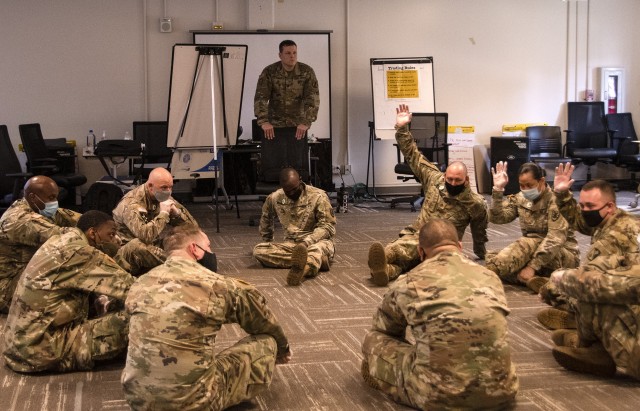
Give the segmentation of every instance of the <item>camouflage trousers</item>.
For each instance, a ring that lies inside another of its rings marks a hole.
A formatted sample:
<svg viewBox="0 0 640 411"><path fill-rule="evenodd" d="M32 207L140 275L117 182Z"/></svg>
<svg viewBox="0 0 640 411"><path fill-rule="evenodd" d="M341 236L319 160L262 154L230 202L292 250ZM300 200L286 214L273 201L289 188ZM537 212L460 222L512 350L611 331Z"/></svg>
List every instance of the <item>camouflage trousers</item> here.
<svg viewBox="0 0 640 411"><path fill-rule="evenodd" d="M532 260L539 246L543 240L538 238L521 237L517 240L498 252L493 250L486 253L486 267L494 272L505 282L516 284L521 284L517 277L518 273ZM559 251L558 255L546 266L542 267L535 275L549 277L552 272L561 268L574 268L579 266L579 250L563 247Z"/></svg>
<svg viewBox="0 0 640 411"><path fill-rule="evenodd" d="M420 260L418 252L419 237L417 232L405 229L400 234L400 238L385 246L385 254L387 258L387 262L391 269L389 273L389 281L394 280L400 275L410 270L419 264Z"/></svg>
<svg viewBox="0 0 640 411"><path fill-rule="evenodd" d="M0 278L0 313L4 313L8 312L11 302L14 293L19 279L21 275L17 275L11 278Z"/></svg>
<svg viewBox="0 0 640 411"><path fill-rule="evenodd" d="M210 368L205 377L209 381L205 385L211 387L210 391L218 393L212 400L212 408L221 410L250 399L268 389L274 372L277 352L277 345L274 338L268 335L261 334L247 336L231 347L221 352L216 356L215 367Z"/></svg>
<svg viewBox="0 0 640 411"><path fill-rule="evenodd" d="M124 311L108 313L103 316L86 321L75 327L58 331L52 339L54 351L61 353L60 361L55 368L56 371L91 370L94 366L94 362L111 359L126 351L128 342L129 316Z"/></svg>
<svg viewBox="0 0 640 411"><path fill-rule="evenodd" d="M581 302L577 302L576 309L577 330L581 346L588 346L595 342L600 341L605 349L615 362L617 366L625 369L627 373L635 378L640 380L640 305L627 305L597 304Z"/></svg>
<svg viewBox="0 0 640 411"><path fill-rule="evenodd" d="M269 242L260 243L255 246L253 252L253 256L262 264L266 267L277 268L291 268L291 254L297 243L288 241L283 243ZM322 257L326 256L330 262L334 259L335 247L333 241L327 240L322 240L307 247L307 263L317 274L322 264Z"/></svg>
<svg viewBox="0 0 640 411"><path fill-rule="evenodd" d="M164 263L166 259L166 255L162 249L154 245L146 244L136 238L128 242L119 249L116 258L116 262L120 258L124 259L130 266L130 273L135 276L141 275L153 268Z"/></svg>

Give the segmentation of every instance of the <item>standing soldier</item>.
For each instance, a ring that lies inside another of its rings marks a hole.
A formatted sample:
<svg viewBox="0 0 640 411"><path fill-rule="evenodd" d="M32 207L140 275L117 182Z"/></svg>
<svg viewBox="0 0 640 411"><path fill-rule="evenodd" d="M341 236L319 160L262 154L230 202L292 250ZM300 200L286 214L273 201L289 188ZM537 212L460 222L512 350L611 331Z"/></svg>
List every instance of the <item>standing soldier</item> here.
<svg viewBox="0 0 640 411"><path fill-rule="evenodd" d="M132 190L125 195L113 211L113 217L116 223L119 236L124 243L119 253L131 266L132 274L139 275L158 265L163 263L166 257L160 246L161 242L160 235L165 228L187 223L197 225L197 223L187 209L171 197L173 182L170 172L163 168L155 168L151 172L146 183Z"/></svg>
<svg viewBox="0 0 640 411"><path fill-rule="evenodd" d="M284 40L279 45L279 61L265 67L259 76L254 97L254 113L257 119L257 123L264 132L263 150L271 144L277 145L275 152L279 154L270 160L277 170L287 167L293 167L303 174L306 179L308 172L308 156L299 154L307 151L306 140L307 131L317 118L320 102L318 82L314 70L310 66L298 61L296 43L291 40Z"/></svg>
<svg viewBox="0 0 640 411"><path fill-rule="evenodd" d="M24 187L24 198L14 202L8 210L0 217L0 312L7 312L20 275L33 255L44 242L54 235L65 233L75 226L80 214L68 209L58 208L58 200L59 188L51 178L44 176L34 176L27 181Z"/></svg>
<svg viewBox="0 0 640 411"><path fill-rule="evenodd" d="M280 188L268 196L263 206L259 229L263 242L254 247L253 256L266 267L281 268L290 268L287 278L288 285L296 286L301 284L303 279L317 276L320 270L328 271L335 252L335 247L333 238L336 232L336 220L326 192L318 188L303 183L297 171L291 168L281 170L280 179ZM276 216L284 229L285 238L283 243L274 242L274 222Z"/></svg>
<svg viewBox="0 0 640 411"><path fill-rule="evenodd" d="M562 217L554 200L552 190L547 186L542 169L536 163L524 163L517 172L521 191L517 194L504 197L503 193L508 181L507 162L498 162L493 173L494 184L489 218L490 222L498 224L507 224L518 218L523 236L498 252L489 252L486 257L486 267L495 272L503 281L514 284L524 284L537 293L546 282L552 271L561 268L576 268L579 264L579 252L575 236L564 217Z"/></svg>
<svg viewBox="0 0 640 411"><path fill-rule="evenodd" d="M168 255L166 262L140 277L132 287L126 301L127 312L131 314L128 356L122 379L126 399L134 410L182 410L209 409L220 410L250 399L269 387L276 363L286 363L292 358L287 338L267 304L264 296L251 285L239 280L221 276L197 263L205 252L210 252L210 241L198 227L183 225L172 230L162 242ZM218 353L214 352L216 336L223 324L236 323L249 335L230 347Z"/></svg>
<svg viewBox="0 0 640 411"><path fill-rule="evenodd" d="M587 183L581 189L578 203L569 190L574 181L571 177L575 167L568 163L557 167L554 179L554 192L560 212L572 228L585 235L591 236L591 245L586 257L584 265L594 267L604 271L616 268L626 256L639 252L638 236L640 232L640 226L636 218L616 206L616 195L612 185L603 180L594 180ZM554 329L563 328L575 328L575 319L571 305L572 300L567 300L564 295L559 292L552 283L547 283L540 291L545 301L557 307L542 310L538 315L538 320L548 328Z"/></svg>
<svg viewBox="0 0 640 411"><path fill-rule="evenodd" d="M115 244L116 228L111 216L101 211L91 210L81 216L75 228L65 234L53 236L36 252L20 279L9 313L5 329L5 345L4 358L7 365L16 372L24 372L88 370L93 368L95 361L112 359L126 350L128 316L122 311L106 312L109 306L121 305L134 279L110 257L99 250L107 244ZM99 317L90 319L88 314L91 294L102 296L95 300L102 303Z"/></svg>
<svg viewBox="0 0 640 411"><path fill-rule="evenodd" d="M397 402L421 409L500 409L512 402L519 387L514 365L511 360L506 317L509 312L502 284L496 274L467 259L463 254L456 230L451 222L440 219L430 219L420 230L418 251L422 263L400 278L390 286L373 318L373 329L366 334L362 347L364 357L361 371L364 379L369 385L390 395ZM416 342L412 344L406 341L407 326Z"/></svg>
<svg viewBox="0 0 640 411"><path fill-rule="evenodd" d="M485 244L488 240L486 232L488 222L486 202L482 196L471 191L466 166L461 162L454 162L449 165L444 174L421 154L409 130L411 115L408 105L400 105L397 110L396 125L396 140L405 159L420 182L425 196L418 219L412 225L400 231L400 238L384 247L380 242L373 243L369 249L368 264L375 284L381 286L387 285L390 280L394 280L401 274L416 266L419 262L418 249L418 232L423 224L431 218L442 218L452 221L456 228L460 241L466 228L470 224L473 241L473 250L477 257L484 259L486 250Z"/></svg>

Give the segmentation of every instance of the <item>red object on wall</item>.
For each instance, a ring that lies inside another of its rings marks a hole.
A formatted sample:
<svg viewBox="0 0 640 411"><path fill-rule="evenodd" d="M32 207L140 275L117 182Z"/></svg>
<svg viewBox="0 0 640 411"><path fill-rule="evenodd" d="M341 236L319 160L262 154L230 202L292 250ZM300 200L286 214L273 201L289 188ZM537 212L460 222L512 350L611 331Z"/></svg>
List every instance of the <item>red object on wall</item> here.
<svg viewBox="0 0 640 411"><path fill-rule="evenodd" d="M612 98L614 99L608 99L607 107L608 111L608 114L616 114L617 112L617 98Z"/></svg>

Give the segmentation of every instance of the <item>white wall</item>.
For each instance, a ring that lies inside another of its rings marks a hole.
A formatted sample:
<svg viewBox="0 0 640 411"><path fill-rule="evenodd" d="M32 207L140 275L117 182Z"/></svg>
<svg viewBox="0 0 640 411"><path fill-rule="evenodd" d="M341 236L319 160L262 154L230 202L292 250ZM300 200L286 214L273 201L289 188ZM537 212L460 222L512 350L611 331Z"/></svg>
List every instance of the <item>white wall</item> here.
<svg viewBox="0 0 640 411"><path fill-rule="evenodd" d="M405 0L399 3L385 0L274 0L276 30L312 29L333 30L331 41L334 164L351 164L356 181L364 181L367 163L368 123L372 118L369 58L376 57L434 56L437 110L449 112L450 124L473 124L481 141L487 144L491 135L499 134L503 123L539 121L566 126L565 102L580 99L585 88L599 89L598 66L626 68L625 109L640 119L640 57L635 44L640 33L636 20L640 13L638 0L592 0L588 1L536 0ZM132 120L160 120L166 117L172 45L192 41L190 30L208 29L214 19L223 22L226 29L246 29L246 0L166 0L168 16L173 18L174 33L159 33L159 20L163 15L163 0L26 0L18 1L0 0L0 124L7 124L16 147L19 141L18 124L39 121L47 138L64 136L82 141L89 127L117 138L130 129ZM376 179L384 185L397 184L390 166L395 162L395 148L376 145ZM93 164L90 169L100 174L100 168Z"/></svg>

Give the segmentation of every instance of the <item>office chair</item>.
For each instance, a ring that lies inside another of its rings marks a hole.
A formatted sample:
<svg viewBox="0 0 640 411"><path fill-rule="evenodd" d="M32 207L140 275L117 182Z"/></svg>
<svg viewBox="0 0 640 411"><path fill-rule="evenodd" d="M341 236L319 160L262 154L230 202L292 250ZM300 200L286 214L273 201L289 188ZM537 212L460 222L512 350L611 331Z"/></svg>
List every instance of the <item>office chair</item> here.
<svg viewBox="0 0 640 411"><path fill-rule="evenodd" d="M557 126L531 126L526 128L526 135L529 139L530 161L544 164L548 163L557 164L570 162L571 158L564 157L562 153L561 128Z"/></svg>
<svg viewBox="0 0 640 411"><path fill-rule="evenodd" d="M141 159L133 159L130 174L135 176L135 180L142 183L148 179L149 174L154 167L168 167L171 161L173 153L171 149L167 147L167 121L135 121L133 124L133 140L144 144L144 151Z"/></svg>
<svg viewBox="0 0 640 411"><path fill-rule="evenodd" d="M0 214L4 212L13 202L22 196L21 191L25 183L27 178L31 177L32 173L23 173L20 163L11 142L6 125L0 125Z"/></svg>
<svg viewBox="0 0 640 411"><path fill-rule="evenodd" d="M615 114L607 114L607 123L612 141L612 145L617 149L617 156L615 164L620 167L626 168L631 173L631 178L630 182L634 191L638 191L639 188L635 173L640 171L640 145L637 141L637 135L634 127L631 113L617 113ZM639 193L629 205L633 208L637 207L640 194Z"/></svg>
<svg viewBox="0 0 640 411"><path fill-rule="evenodd" d="M413 113L410 127L411 133L423 155L444 172L448 163L448 145L447 141L448 129L448 113ZM397 149L397 163L393 171L398 174L397 179L404 182L414 179L421 183L413 173L410 167L405 161L401 161L401 154L398 145L394 144ZM415 205L423 195L422 191L419 195L395 198L391 199L390 207L394 208L397 203L409 203L412 211L416 211Z"/></svg>
<svg viewBox="0 0 640 411"><path fill-rule="evenodd" d="M65 139L57 139L47 142L43 137L39 123L19 125L19 131L24 150L27 157L27 171L33 174L42 174L48 176L54 180L59 187L64 188L68 195L60 195L60 202L69 208L75 208L75 188L87 182L86 176L75 173L75 163L76 157L73 148L67 145Z"/></svg>
<svg viewBox="0 0 640 411"><path fill-rule="evenodd" d="M610 147L603 102L568 102L568 129L564 131L567 133L564 155L572 159L573 164L584 163L587 167L587 181L591 181L591 167L598 162L613 163L617 157L616 148Z"/></svg>

